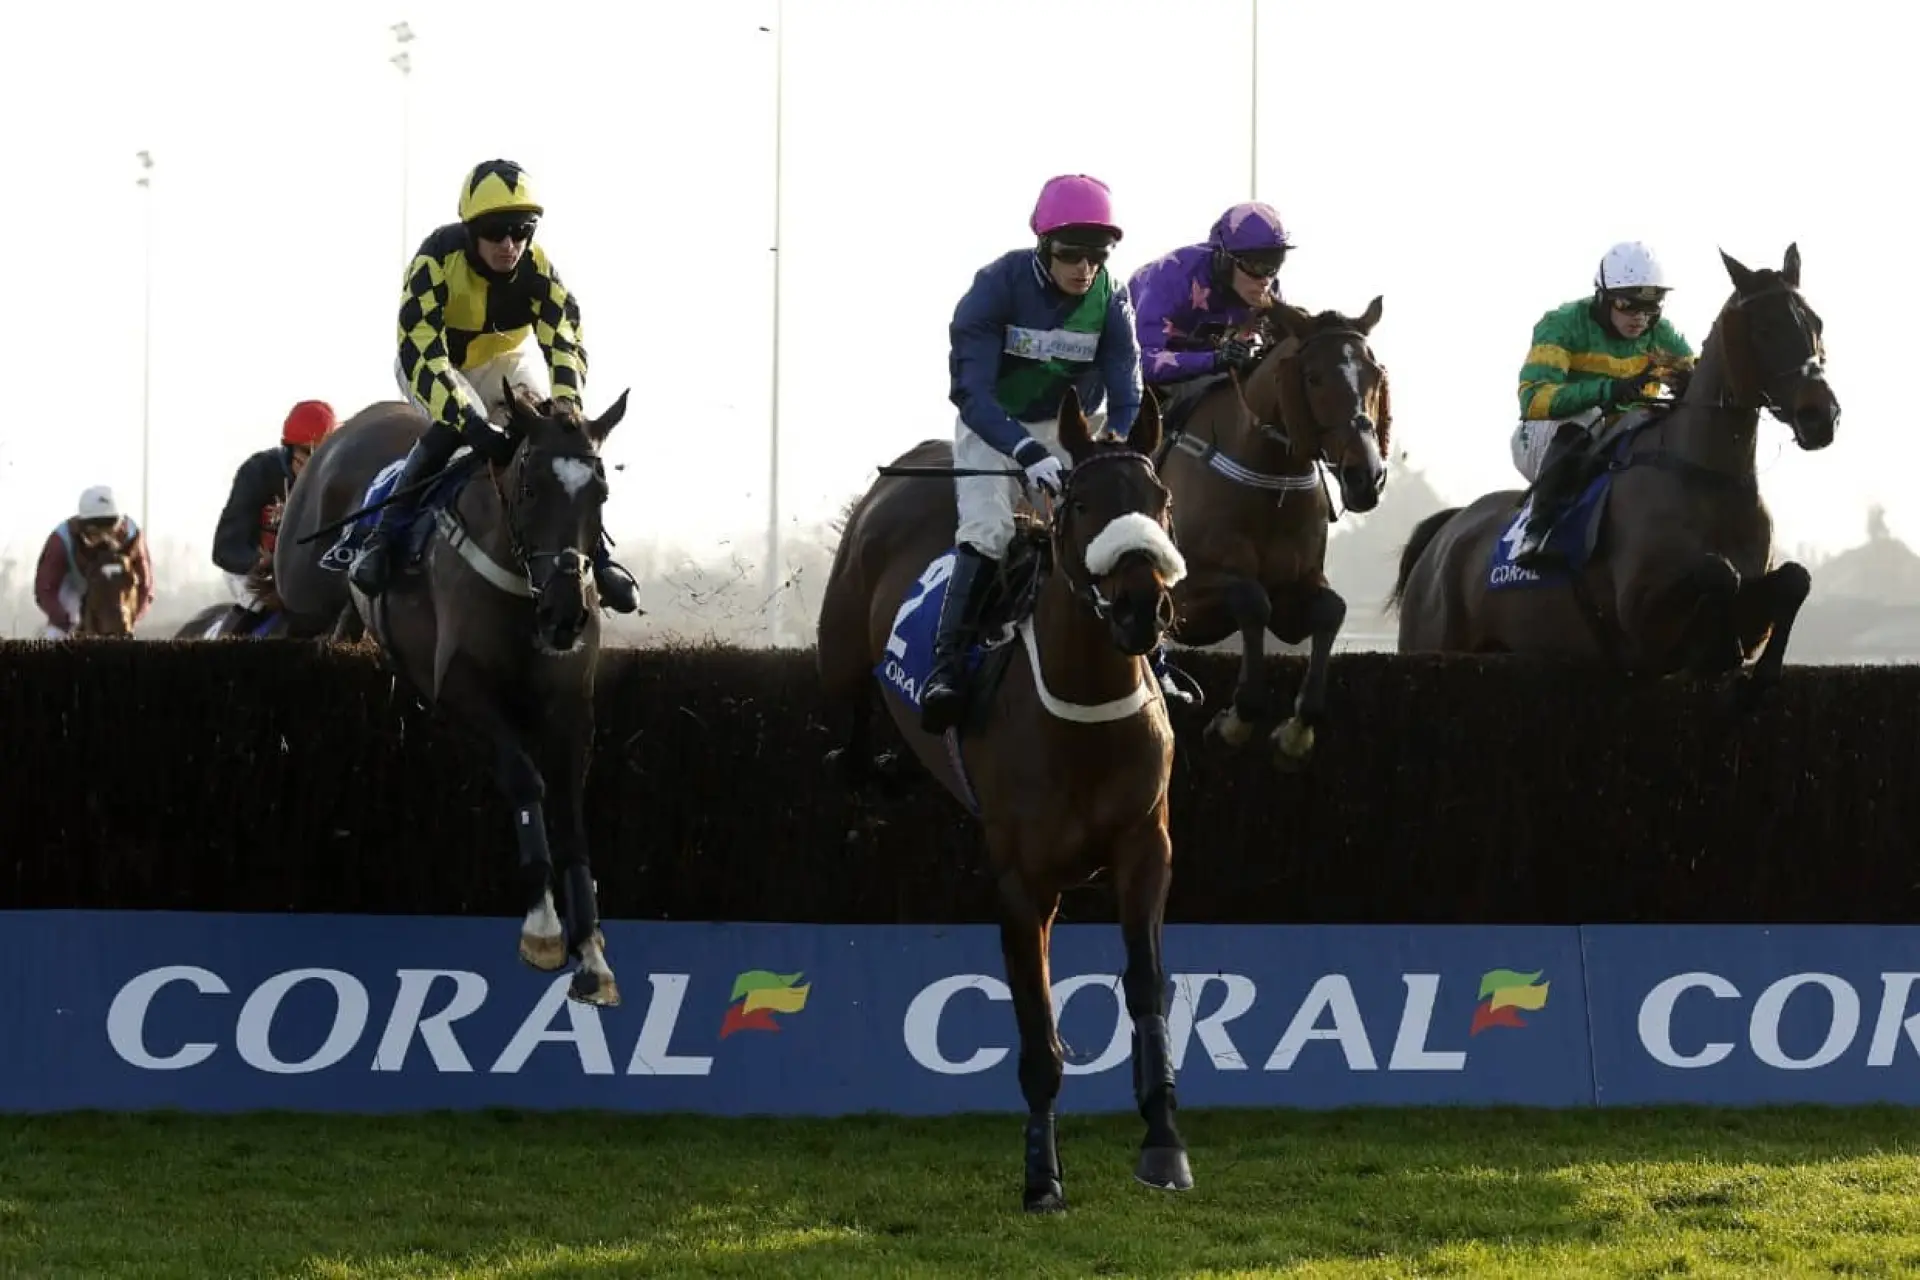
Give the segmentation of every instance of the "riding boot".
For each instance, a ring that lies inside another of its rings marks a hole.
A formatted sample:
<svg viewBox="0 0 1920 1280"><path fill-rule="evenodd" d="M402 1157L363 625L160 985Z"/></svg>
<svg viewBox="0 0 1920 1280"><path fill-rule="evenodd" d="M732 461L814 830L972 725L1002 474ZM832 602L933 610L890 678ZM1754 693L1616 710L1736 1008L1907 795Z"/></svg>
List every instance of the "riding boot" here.
<svg viewBox="0 0 1920 1280"><path fill-rule="evenodd" d="M934 662L921 693L921 727L926 733L939 734L958 723L965 705L966 681L965 651L977 631L980 612L992 574L986 571L998 563L970 544L962 543L957 552L940 613L934 648Z"/></svg>
<svg viewBox="0 0 1920 1280"><path fill-rule="evenodd" d="M1524 568L1537 569L1557 561L1557 554L1549 551L1546 544L1554 526L1567 506L1576 498L1584 475L1582 440L1577 436L1571 442L1557 438L1533 490L1528 520L1513 556L1514 563Z"/></svg>
<svg viewBox="0 0 1920 1280"><path fill-rule="evenodd" d="M443 424L435 423L414 443L390 492L402 495L380 508L376 524L350 568L349 577L354 586L369 596L378 596L386 589L391 573L392 551L390 545L399 528L416 509L421 493L415 486L426 477L441 470L461 443L461 434Z"/></svg>
<svg viewBox="0 0 1920 1280"><path fill-rule="evenodd" d="M1204 704L1205 698L1203 689L1193 677L1173 664L1167 656L1169 646L1164 640L1156 649L1151 659L1151 667L1166 697L1197 707Z"/></svg>
<svg viewBox="0 0 1920 1280"><path fill-rule="evenodd" d="M625 569L611 560L610 545L603 531L593 557L594 579L601 605L619 613L638 613L637 583Z"/></svg>

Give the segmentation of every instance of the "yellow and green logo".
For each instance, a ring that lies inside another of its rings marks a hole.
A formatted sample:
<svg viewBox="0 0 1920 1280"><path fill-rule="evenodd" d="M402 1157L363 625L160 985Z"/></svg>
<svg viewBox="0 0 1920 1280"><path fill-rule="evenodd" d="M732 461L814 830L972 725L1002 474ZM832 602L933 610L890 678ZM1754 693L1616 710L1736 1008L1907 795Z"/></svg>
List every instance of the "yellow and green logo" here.
<svg viewBox="0 0 1920 1280"><path fill-rule="evenodd" d="M720 1032L721 1040L739 1031L777 1032L779 1028L775 1020L775 1014L796 1014L804 1008L811 984L800 984L802 973L780 974L764 970L750 970L737 975Z"/></svg>
<svg viewBox="0 0 1920 1280"><path fill-rule="evenodd" d="M1484 974L1481 980L1479 994L1470 1029L1470 1037L1491 1026L1520 1027L1527 1025L1520 1016L1521 1010L1536 1011L1543 1009L1547 1002L1550 983L1538 981L1543 971L1524 973L1508 969L1495 969Z"/></svg>

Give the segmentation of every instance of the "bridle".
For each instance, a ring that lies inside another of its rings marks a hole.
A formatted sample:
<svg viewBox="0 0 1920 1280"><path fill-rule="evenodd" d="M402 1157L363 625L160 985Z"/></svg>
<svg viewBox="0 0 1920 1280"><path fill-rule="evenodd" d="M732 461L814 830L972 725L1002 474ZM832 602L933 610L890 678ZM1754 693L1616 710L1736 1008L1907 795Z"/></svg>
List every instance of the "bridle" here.
<svg viewBox="0 0 1920 1280"><path fill-rule="evenodd" d="M556 551L531 551L520 520L524 504L534 494L528 468L533 452L529 438L525 437L508 466L519 478L511 497L502 482L501 468L489 461L488 474L501 504L509 550L527 580L528 593L536 603L556 585L573 587L583 592L590 556L573 544ZM542 452L542 458L573 461L589 467L597 481L605 482L604 460L595 452ZM534 571L537 564L547 564L544 574Z"/></svg>
<svg viewBox="0 0 1920 1280"><path fill-rule="evenodd" d="M1144 468L1151 483L1163 494L1167 493L1149 456L1130 448L1122 448L1091 455L1065 471L1059 496L1052 502L1048 520L1049 537L1055 549L1054 559L1074 599L1087 608L1101 621L1111 623L1114 604L1101 590L1098 582L1083 564L1077 564L1058 554L1058 548L1066 543L1072 516L1071 498L1075 484L1092 467L1111 462L1134 464ZM1171 627L1173 619L1172 591L1162 590L1156 612L1162 633Z"/></svg>

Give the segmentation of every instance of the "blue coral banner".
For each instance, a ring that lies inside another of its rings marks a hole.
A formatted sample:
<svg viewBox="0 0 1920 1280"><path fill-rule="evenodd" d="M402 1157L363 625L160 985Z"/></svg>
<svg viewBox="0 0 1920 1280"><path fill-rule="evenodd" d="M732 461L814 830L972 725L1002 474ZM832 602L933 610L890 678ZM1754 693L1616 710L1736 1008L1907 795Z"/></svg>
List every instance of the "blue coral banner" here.
<svg viewBox="0 0 1920 1280"><path fill-rule="evenodd" d="M0 914L0 1109L22 1113L84 1108L378 1112L505 1107L754 1115L925 1114L1018 1109L1018 1036L995 928L609 922L604 928L623 1003L601 1010L567 1000L567 975L538 973L517 960L517 919L30 911ZM1320 1108L1362 1105L1584 1106L1651 1102L1920 1101L1920 965L1920 930L1834 928L1177 926L1167 927L1168 1021L1183 1106ZM1119 978L1125 954L1114 926L1056 927L1051 990L1068 1056L1059 1106L1067 1112L1131 1110L1130 1023Z"/></svg>

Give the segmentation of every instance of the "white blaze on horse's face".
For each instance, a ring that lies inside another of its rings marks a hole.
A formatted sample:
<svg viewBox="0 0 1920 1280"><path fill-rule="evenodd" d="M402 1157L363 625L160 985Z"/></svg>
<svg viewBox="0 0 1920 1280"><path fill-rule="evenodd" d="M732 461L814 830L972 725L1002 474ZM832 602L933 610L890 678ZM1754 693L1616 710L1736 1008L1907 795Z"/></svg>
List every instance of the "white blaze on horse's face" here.
<svg viewBox="0 0 1920 1280"><path fill-rule="evenodd" d="M1103 577L1112 572L1125 555L1141 551L1147 555L1167 587L1172 587L1185 577L1186 569L1184 558L1159 523L1139 512L1131 512L1111 520L1088 545L1085 560L1087 570L1096 577Z"/></svg>
<svg viewBox="0 0 1920 1280"><path fill-rule="evenodd" d="M570 499L579 497L580 493L595 480L595 471L590 463L577 458L563 456L552 459L553 471Z"/></svg>

